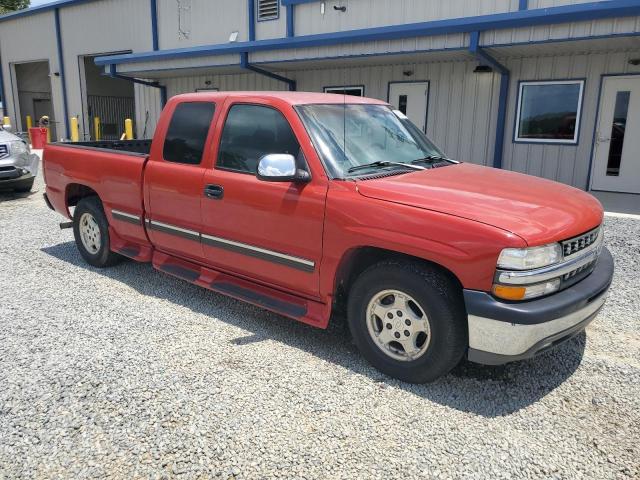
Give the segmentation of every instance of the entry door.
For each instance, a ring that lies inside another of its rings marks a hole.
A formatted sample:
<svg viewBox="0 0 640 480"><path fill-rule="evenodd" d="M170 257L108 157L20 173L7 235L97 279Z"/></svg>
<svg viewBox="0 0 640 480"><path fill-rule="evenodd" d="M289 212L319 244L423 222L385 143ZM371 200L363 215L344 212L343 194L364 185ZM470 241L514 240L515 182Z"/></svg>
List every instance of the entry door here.
<svg viewBox="0 0 640 480"><path fill-rule="evenodd" d="M596 134L591 188L595 190L631 193L640 193L640 76L630 76L626 77L605 77L603 85L598 123Z"/></svg>
<svg viewBox="0 0 640 480"><path fill-rule="evenodd" d="M229 107L222 132L215 168L205 173L203 187L205 194L202 205L203 233L202 239L204 252L209 262L220 269L261 281L272 286L315 297L319 296L319 270L322 251L322 239L327 181L319 175L313 175L311 181L304 183L283 182L277 183L258 180L255 174L260 157L271 153L290 154L297 158L299 168L306 168L305 156L291 125L277 108L261 104L236 104ZM300 123L295 123L299 133L303 128Z"/></svg>
<svg viewBox="0 0 640 480"><path fill-rule="evenodd" d="M391 82L389 88L389 103L406 115L414 124L424 132L426 132L426 123L428 103L429 87L429 82Z"/></svg>

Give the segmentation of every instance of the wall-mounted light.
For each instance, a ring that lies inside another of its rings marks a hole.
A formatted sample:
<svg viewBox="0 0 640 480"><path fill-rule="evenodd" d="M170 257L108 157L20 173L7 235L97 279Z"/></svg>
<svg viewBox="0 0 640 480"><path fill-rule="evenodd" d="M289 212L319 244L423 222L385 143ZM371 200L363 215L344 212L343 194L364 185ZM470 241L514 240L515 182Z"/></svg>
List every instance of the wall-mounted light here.
<svg viewBox="0 0 640 480"><path fill-rule="evenodd" d="M633 58L628 61L629 64L633 66L640 66L640 58Z"/></svg>
<svg viewBox="0 0 640 480"><path fill-rule="evenodd" d="M402 72L404 77L410 77L414 75L414 71L410 70L407 70Z"/></svg>
<svg viewBox="0 0 640 480"><path fill-rule="evenodd" d="M347 7L345 6L340 6L334 5L334 10L339 11L341 11L343 13L347 11Z"/></svg>
<svg viewBox="0 0 640 480"><path fill-rule="evenodd" d="M476 73L491 73L494 71L493 70L490 66L486 65L479 65L477 66L476 66L473 72Z"/></svg>
<svg viewBox="0 0 640 480"><path fill-rule="evenodd" d="M208 80L207 80L204 82L206 86L210 86L212 83L212 81Z"/></svg>
<svg viewBox="0 0 640 480"><path fill-rule="evenodd" d="M229 42L232 43L236 42L238 38L239 32L237 31L232 31L229 37Z"/></svg>

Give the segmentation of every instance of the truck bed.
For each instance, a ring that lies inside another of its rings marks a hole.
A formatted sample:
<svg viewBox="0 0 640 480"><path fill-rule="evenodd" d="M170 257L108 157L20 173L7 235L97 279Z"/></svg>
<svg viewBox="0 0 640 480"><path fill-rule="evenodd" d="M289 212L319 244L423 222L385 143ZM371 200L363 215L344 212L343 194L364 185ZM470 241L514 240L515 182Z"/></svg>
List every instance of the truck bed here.
<svg viewBox="0 0 640 480"><path fill-rule="evenodd" d="M84 142L64 143L56 144L68 147L97 150L104 150L126 154L137 154L148 155L150 152L152 139L141 139L139 140L113 140L91 141Z"/></svg>

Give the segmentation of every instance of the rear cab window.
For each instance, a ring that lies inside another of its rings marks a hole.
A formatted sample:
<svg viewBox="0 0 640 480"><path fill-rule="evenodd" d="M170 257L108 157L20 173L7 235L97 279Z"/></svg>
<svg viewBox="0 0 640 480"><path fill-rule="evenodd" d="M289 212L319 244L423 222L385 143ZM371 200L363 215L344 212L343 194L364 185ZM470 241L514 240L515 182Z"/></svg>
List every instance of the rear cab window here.
<svg viewBox="0 0 640 480"><path fill-rule="evenodd" d="M163 150L163 159L169 162L196 165L201 163L208 134L211 127L216 105L210 102L185 102L177 105L174 111L165 139Z"/></svg>

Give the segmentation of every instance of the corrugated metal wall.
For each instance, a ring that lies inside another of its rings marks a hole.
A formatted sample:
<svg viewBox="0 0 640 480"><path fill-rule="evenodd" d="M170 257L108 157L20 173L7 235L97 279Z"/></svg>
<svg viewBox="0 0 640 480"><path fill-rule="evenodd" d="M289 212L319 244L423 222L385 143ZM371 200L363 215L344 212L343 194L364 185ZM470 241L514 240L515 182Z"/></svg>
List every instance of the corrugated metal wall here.
<svg viewBox="0 0 640 480"><path fill-rule="evenodd" d="M87 118L87 102L86 93L82 95L79 63L82 56L125 51L146 51L152 48L150 15L149 14L149 0L101 0L103 1L80 4L76 6L64 8L60 12L68 97L68 115L81 117L80 128L81 139L92 130L91 122Z"/></svg>
<svg viewBox="0 0 640 480"><path fill-rule="evenodd" d="M326 2L324 16L321 12L321 2L314 2L296 6L295 26L297 35L302 35L331 32L386 25L394 25L417 22L514 11L518 10L519 0L459 0L437 1L413 0L343 0L335 2ZM334 10L334 5L347 6L346 13Z"/></svg>
<svg viewBox="0 0 640 480"><path fill-rule="evenodd" d="M0 48L6 96L5 103L5 111L13 117L19 109L17 106L18 98L16 80L11 63L16 62L37 61L48 60L51 73L60 72L57 54L53 11L38 15L21 17L9 22L2 23L0 30ZM61 78L52 74L51 78L54 113L56 120L63 118ZM18 130L25 130L24 120L19 113L17 118L11 118Z"/></svg>
<svg viewBox="0 0 640 480"><path fill-rule="evenodd" d="M640 51L632 52L539 57L530 57L508 60L506 64L512 73L512 77L505 144L504 167L512 170L535 175L566 183L583 189L587 188L587 181L589 174L592 142L597 114L601 75L608 74L640 73L640 68L631 66L628 62L630 58L639 58ZM537 145L512 143L517 97L517 84L519 80L575 79L584 77L586 81L583 108L581 119L579 144L575 146L567 145Z"/></svg>
<svg viewBox="0 0 640 480"><path fill-rule="evenodd" d="M158 0L158 14L159 44L161 49L181 48L190 46L223 43L228 42L230 33L234 31L239 31L238 41L248 41L248 22L247 1L241 0Z"/></svg>

